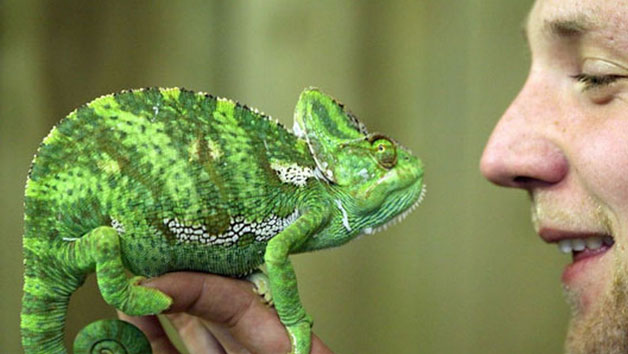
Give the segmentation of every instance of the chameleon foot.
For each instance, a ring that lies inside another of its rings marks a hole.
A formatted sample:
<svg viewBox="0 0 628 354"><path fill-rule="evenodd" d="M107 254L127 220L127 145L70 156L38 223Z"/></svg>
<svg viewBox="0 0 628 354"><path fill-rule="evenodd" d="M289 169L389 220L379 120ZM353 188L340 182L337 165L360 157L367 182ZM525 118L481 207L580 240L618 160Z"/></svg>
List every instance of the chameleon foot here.
<svg viewBox="0 0 628 354"><path fill-rule="evenodd" d="M308 317L297 323L292 325L286 326L286 328L289 334L291 343L291 349L290 354L310 354L311 338L311 332L312 320Z"/></svg>
<svg viewBox="0 0 628 354"><path fill-rule="evenodd" d="M265 303L269 306L273 306L273 301L270 286L270 282L268 276L264 272L258 269L246 277L246 280L250 282L254 285L254 292L260 296L264 303Z"/></svg>
<svg viewBox="0 0 628 354"><path fill-rule="evenodd" d="M115 306L125 313L129 315L135 316L161 313L169 308L172 303L172 299L168 296L160 291L155 289L138 285L146 278L141 276L136 276L128 280L127 294L126 298L119 304Z"/></svg>

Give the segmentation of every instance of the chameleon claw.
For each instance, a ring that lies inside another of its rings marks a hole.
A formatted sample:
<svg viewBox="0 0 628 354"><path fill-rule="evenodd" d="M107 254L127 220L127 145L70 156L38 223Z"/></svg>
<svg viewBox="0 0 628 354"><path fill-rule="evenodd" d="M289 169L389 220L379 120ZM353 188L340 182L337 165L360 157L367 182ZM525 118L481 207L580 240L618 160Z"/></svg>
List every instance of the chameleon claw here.
<svg viewBox="0 0 628 354"><path fill-rule="evenodd" d="M273 307L273 300L270 287L270 281L267 275L262 271L258 269L246 277L246 280L250 282L254 285L254 292L259 295L263 302L269 306Z"/></svg>

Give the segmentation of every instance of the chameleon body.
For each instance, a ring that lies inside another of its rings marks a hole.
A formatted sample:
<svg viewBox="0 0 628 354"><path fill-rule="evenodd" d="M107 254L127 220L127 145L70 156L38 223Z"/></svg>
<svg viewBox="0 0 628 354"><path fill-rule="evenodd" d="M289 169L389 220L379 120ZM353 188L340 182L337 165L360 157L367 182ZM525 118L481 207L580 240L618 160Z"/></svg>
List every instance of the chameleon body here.
<svg viewBox="0 0 628 354"><path fill-rule="evenodd" d="M22 341L25 352L65 353L62 341L67 305L71 294L83 283L87 274L95 272L104 301L130 315L156 314L168 308L172 300L160 291L139 286L140 279L174 271L200 271L232 276L243 276L265 263L274 305L290 336L293 353L309 353L311 320L300 303L295 274L287 255L341 245L361 234L371 233L417 206L424 192L422 163L405 149L382 134L369 134L361 123L338 102L316 89L305 89L296 106L293 133L254 109L229 100L181 89L150 88L103 96L77 109L60 122L43 141L32 164L26 186L24 250L25 276L21 321ZM125 269L137 276L128 279ZM80 347L76 351L97 350Z"/></svg>

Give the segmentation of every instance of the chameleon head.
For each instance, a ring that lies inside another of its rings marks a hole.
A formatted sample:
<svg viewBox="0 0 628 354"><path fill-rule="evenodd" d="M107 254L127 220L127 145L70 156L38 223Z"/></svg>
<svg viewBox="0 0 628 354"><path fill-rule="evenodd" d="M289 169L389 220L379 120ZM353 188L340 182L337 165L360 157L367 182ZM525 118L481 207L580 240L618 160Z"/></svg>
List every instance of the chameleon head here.
<svg viewBox="0 0 628 354"><path fill-rule="evenodd" d="M368 133L363 124L337 101L315 89L307 89L301 94L295 113L294 133L305 139L315 160L321 175L328 180L335 191L339 207L346 212L346 221L345 228L352 234L371 233L393 221L401 218L421 201L425 190L423 183L423 166L420 160L392 139L380 133Z"/></svg>

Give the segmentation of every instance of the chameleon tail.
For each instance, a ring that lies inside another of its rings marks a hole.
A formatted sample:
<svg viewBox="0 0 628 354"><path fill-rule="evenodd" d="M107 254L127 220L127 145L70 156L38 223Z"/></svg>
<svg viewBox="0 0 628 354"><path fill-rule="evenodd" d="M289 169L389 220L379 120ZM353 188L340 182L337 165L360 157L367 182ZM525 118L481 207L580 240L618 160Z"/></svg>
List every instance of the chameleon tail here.
<svg viewBox="0 0 628 354"><path fill-rule="evenodd" d="M74 354L101 353L151 353L151 347L149 342L141 331L133 325L127 322L119 320L102 320L91 323L80 331L74 342Z"/></svg>
<svg viewBox="0 0 628 354"><path fill-rule="evenodd" d="M54 260L47 257L45 252L29 252L32 246L38 244L28 239L25 242L25 270L24 293L22 302L21 325L22 345L26 354L42 353L63 354L67 353L63 342L66 313L71 294L84 282L85 275L78 276L66 273L63 267L55 266ZM80 331L74 342L74 353L151 353L150 343L141 331L131 324L120 320L102 320L91 323Z"/></svg>
<svg viewBox="0 0 628 354"><path fill-rule="evenodd" d="M60 280L59 267L51 265L45 267L40 265L45 264L34 259L26 258L25 267L24 293L22 302L21 321L21 328L22 344L26 354L37 353L66 353L63 343L63 336L67 309L70 295L84 280L75 278L71 281L67 281L67 276L65 281Z"/></svg>

